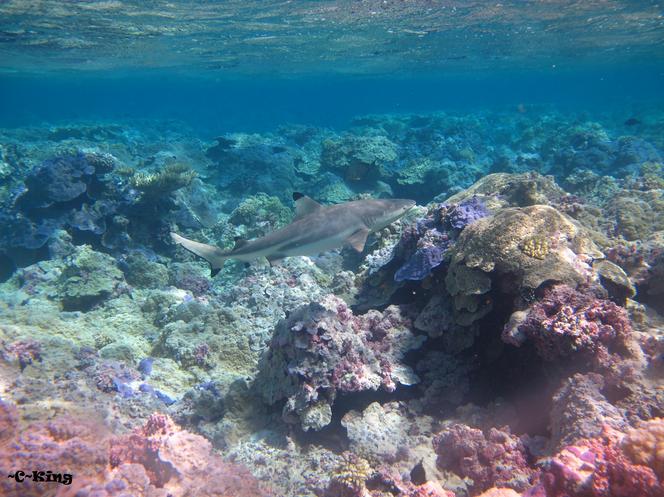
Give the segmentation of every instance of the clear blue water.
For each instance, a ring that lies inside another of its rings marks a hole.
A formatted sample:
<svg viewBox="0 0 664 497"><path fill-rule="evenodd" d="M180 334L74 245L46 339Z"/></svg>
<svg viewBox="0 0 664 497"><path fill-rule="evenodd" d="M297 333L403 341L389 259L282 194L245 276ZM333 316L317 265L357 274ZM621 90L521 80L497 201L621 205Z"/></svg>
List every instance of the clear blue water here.
<svg viewBox="0 0 664 497"><path fill-rule="evenodd" d="M552 105L561 109L616 110L628 114L664 103L664 67L656 64L623 64L616 66L549 68L527 70L517 67L491 71L476 71L471 68L447 74L442 71L436 74L346 75L259 75L251 77L221 73L217 76L193 71L186 75L166 69L133 72L123 75L112 71L74 74L59 71L52 74L7 74L0 76L0 126L28 125L44 121L57 122L86 119L169 118L185 121L206 135L232 131L267 131L285 123L296 123L344 128L355 116L372 113L399 113L492 108L514 109L519 105Z"/></svg>

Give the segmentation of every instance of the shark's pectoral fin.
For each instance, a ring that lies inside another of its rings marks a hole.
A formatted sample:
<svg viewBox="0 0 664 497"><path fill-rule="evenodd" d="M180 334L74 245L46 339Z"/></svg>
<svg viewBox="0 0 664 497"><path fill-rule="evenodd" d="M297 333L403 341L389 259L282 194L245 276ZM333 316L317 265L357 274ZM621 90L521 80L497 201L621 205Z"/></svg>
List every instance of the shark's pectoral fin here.
<svg viewBox="0 0 664 497"><path fill-rule="evenodd" d="M367 238L370 232L368 228L361 228L353 233L352 235L347 238L347 243L353 247L357 252L362 252L365 246Z"/></svg>
<svg viewBox="0 0 664 497"><path fill-rule="evenodd" d="M295 192L293 194L293 199L296 205L294 221L299 219L318 210L322 208L323 206L309 197L302 194L303 193Z"/></svg>
<svg viewBox="0 0 664 497"><path fill-rule="evenodd" d="M171 237L173 241L194 254L205 259L211 265L211 274L213 278L218 273L227 257L227 254L217 247L216 247L187 239L171 231Z"/></svg>
<svg viewBox="0 0 664 497"><path fill-rule="evenodd" d="M221 268L212 268L211 266L210 277L213 278L220 272Z"/></svg>
<svg viewBox="0 0 664 497"><path fill-rule="evenodd" d="M287 257L282 254L275 254L266 258L272 267L279 266L283 263L283 258Z"/></svg>

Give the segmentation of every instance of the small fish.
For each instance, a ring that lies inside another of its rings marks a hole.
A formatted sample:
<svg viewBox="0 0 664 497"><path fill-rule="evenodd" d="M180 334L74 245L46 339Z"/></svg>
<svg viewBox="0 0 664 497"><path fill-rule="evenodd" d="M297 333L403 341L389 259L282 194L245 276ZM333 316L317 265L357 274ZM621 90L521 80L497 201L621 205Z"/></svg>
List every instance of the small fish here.
<svg viewBox="0 0 664 497"><path fill-rule="evenodd" d="M295 218L292 223L263 237L248 241L238 241L232 250L226 251L214 246L187 239L175 233L171 233L172 240L186 249L208 261L211 267L212 277L217 274L227 259L235 259L248 262L260 257L266 257L271 265L278 265L285 257L317 254L347 244L360 253L364 248L368 235L383 228L400 218L415 205L415 201L404 199L366 199L325 206L300 193L293 193L296 206Z"/></svg>
<svg viewBox="0 0 664 497"><path fill-rule="evenodd" d="M628 119L624 122L625 127L626 126L633 126L641 124L641 121L634 117L632 117Z"/></svg>

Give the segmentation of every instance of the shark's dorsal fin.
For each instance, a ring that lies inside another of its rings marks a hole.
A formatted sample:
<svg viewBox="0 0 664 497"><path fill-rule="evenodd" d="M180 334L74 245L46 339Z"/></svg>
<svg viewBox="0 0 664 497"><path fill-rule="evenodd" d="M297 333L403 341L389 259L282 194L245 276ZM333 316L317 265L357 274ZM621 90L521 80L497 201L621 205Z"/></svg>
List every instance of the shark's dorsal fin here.
<svg viewBox="0 0 664 497"><path fill-rule="evenodd" d="M293 192L293 199L296 205L294 221L299 219L318 210L322 208L323 206L309 197L299 192Z"/></svg>
<svg viewBox="0 0 664 497"><path fill-rule="evenodd" d="M367 238L370 232L368 228L361 228L353 233L352 235L347 238L348 244L352 246L357 252L363 252L364 248Z"/></svg>

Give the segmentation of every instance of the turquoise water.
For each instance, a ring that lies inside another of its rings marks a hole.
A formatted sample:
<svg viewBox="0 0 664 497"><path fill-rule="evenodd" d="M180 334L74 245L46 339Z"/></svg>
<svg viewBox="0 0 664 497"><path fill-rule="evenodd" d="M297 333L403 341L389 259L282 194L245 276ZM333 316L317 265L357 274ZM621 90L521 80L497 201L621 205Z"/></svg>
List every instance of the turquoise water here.
<svg viewBox="0 0 664 497"><path fill-rule="evenodd" d="M664 497L664 78L664 4L655 0L464 0L104 1L0 0L0 476L0 497Z"/></svg>
<svg viewBox="0 0 664 497"><path fill-rule="evenodd" d="M52 122L81 119L172 118L185 121L207 135L228 131L270 130L284 123L293 123L343 127L356 116L371 113L428 112L442 110L475 110L485 108L515 108L519 105L554 105L563 109L616 110L627 114L662 105L664 74L661 64L644 63L624 64L617 65L549 67L526 70L520 66L492 71L478 71L470 67L464 70L424 72L420 74L354 75L335 74L259 75L252 77L223 72L215 73L193 71L189 74L161 69L131 72L123 76L113 71L71 74L60 71L50 74L6 74L1 81L2 124L6 126L24 125L46 120Z"/></svg>

